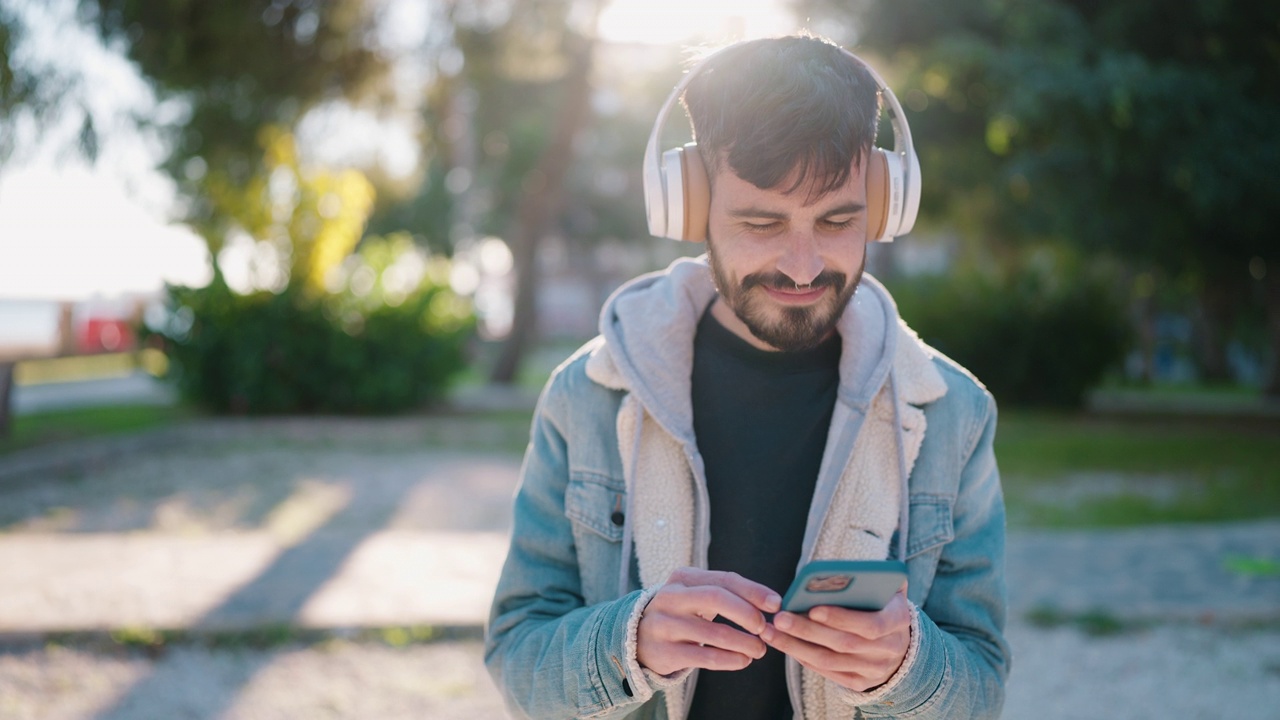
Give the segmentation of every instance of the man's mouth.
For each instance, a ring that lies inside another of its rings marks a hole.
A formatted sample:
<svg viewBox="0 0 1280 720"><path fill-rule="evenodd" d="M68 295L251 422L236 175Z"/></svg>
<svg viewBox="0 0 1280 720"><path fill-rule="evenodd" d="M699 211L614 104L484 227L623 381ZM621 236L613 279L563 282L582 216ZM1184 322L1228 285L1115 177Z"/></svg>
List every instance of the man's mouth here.
<svg viewBox="0 0 1280 720"><path fill-rule="evenodd" d="M762 285L762 287L770 297L785 304L800 305L810 304L821 298L827 289L827 285L800 287L802 288L788 288L766 285Z"/></svg>

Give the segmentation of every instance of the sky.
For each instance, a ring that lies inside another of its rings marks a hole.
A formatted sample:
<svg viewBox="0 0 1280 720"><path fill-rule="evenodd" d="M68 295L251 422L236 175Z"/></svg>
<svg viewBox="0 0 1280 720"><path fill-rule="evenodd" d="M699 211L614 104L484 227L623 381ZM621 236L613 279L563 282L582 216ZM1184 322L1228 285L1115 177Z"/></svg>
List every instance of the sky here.
<svg viewBox="0 0 1280 720"><path fill-rule="evenodd" d="M24 6L31 13L35 52L50 53L62 61L88 67L85 99L98 117L112 119L102 128L106 137L100 159L93 167L75 158L59 157L78 127L74 119L50 129L46 144L22 148L15 160L0 170L0 300L83 300L157 291L167 282L202 286L211 276L205 244L188 229L171 221L177 214L173 183L153 168L164 158L161 141L128 130L124 116L131 111L174 117L182 112L179 106L158 104L151 90L127 62L73 22L74 0L39 2L0 0ZM789 15L778 6L778 0L722 0L696 3L685 0L613 0L602 13L599 27L602 38L609 42L662 44L711 41L785 33L794 30ZM376 153L385 158L416 158L413 127L391 127L373 133L370 119L335 107L310 119L316 136L328 138L331 157ZM426 15L417 0L389 0L393 7L389 44L410 47L425 34ZM370 137L381 138L380 144L369 144Z"/></svg>

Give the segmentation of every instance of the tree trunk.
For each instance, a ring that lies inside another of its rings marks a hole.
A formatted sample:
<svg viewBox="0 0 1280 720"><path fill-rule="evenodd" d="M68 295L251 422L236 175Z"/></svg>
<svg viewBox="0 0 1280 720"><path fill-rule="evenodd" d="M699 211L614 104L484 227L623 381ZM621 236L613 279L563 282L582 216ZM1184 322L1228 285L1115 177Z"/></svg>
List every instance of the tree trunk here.
<svg viewBox="0 0 1280 720"><path fill-rule="evenodd" d="M0 361L0 438L6 438L10 436L12 428L12 414L11 401L13 381L13 375L15 363L10 361Z"/></svg>
<svg viewBox="0 0 1280 720"><path fill-rule="evenodd" d="M590 78L595 43L594 38L573 37L575 46L570 53L569 69L565 79L565 97L550 140L544 149L537 167L524 180L517 216L517 225L512 238L512 249L516 276L513 323L490 377L492 382L506 384L514 382L525 352L535 336L538 321L537 300L539 284L537 251L563 201L565 179L572 160L574 140L589 118Z"/></svg>
<svg viewBox="0 0 1280 720"><path fill-rule="evenodd" d="M1135 304L1136 321L1141 358L1141 385L1148 386L1153 383L1155 376L1154 372L1157 335L1156 326L1156 286L1160 279L1153 271L1148 277L1154 278L1150 281L1150 287L1140 292Z"/></svg>
<svg viewBox="0 0 1280 720"><path fill-rule="evenodd" d="M1205 279L1205 285L1201 293L1201 323L1197 353L1203 381L1210 383L1225 383L1231 380L1230 370L1227 359L1227 348L1230 341L1236 311L1235 298L1228 283L1218 276L1210 276Z"/></svg>
<svg viewBox="0 0 1280 720"><path fill-rule="evenodd" d="M1280 399L1280 262L1270 266L1264 279L1266 312L1270 351L1270 364L1267 382L1264 391L1267 396Z"/></svg>

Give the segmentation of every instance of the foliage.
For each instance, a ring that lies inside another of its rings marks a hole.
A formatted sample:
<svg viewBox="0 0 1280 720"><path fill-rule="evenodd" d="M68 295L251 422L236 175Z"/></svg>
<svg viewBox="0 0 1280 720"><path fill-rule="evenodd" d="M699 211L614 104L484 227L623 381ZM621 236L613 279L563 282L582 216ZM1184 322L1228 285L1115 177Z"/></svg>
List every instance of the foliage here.
<svg viewBox="0 0 1280 720"><path fill-rule="evenodd" d="M53 52L36 52L32 50L32 36L38 34L36 25L41 22L75 22L74 12L63 3L46 2L39 5L19 0L0 0L0 168L16 157L21 161L30 148L53 139L60 152L74 150L90 161L96 160L100 145L98 124L115 119L98 116L93 107L92 90L84 69L71 67L51 56ZM73 139L56 137L69 128L63 120L69 117L77 121Z"/></svg>
<svg viewBox="0 0 1280 720"><path fill-rule="evenodd" d="M929 343L970 370L987 385L1001 404L1079 407L1087 391L1120 361L1125 346L1127 326L1122 306L1111 290L1115 284L1098 272L1085 269L1067 253L1044 250L1003 274L961 269L943 276L906 280L892 288L903 318Z"/></svg>
<svg viewBox="0 0 1280 720"><path fill-rule="evenodd" d="M199 0L79 0L108 40L123 40L129 57L163 94L182 97L191 107L191 115L181 128L172 169L179 177L187 160L200 156L209 167L235 168L248 172L255 165L257 135L261 127L272 124L289 125L316 102L333 97L363 98L376 91L387 70L387 59L367 43L375 21L371 4L363 0L330 0L323 2L264 0L236 0L210 3Z"/></svg>
<svg viewBox="0 0 1280 720"><path fill-rule="evenodd" d="M154 87L161 100L177 99L188 111L173 127L173 137L165 170L177 181L187 197L187 219L207 241L216 262L232 221L211 198L218 184L243 185L261 170L260 141L264 127L292 128L306 112L325 100L377 101L388 76L389 59L372 43L375 25L374 3L363 0L294 1L290 0L233 0L215 3L199 0L78 0L107 42L118 43Z"/></svg>
<svg viewBox="0 0 1280 720"><path fill-rule="evenodd" d="M240 296L218 281L205 288L169 287L170 323L154 332L163 338L172 374L183 397L216 412L257 413L337 412L342 413L396 412L440 398L452 376L464 368L466 343L474 324L469 306L448 289L446 264L424 261L406 236L366 240L360 252L330 274L328 290L319 294L294 284L279 293L262 291Z"/></svg>
<svg viewBox="0 0 1280 720"><path fill-rule="evenodd" d="M957 3L946 0L867 0L854 4L824 0L798 0L800 10L817 18L837 18L858 30L863 53L883 53L898 97L903 100L926 177L921 217L963 228L969 235L1014 246L1047 238L1069 241L1087 252L1105 251L1122 257L1138 272L1154 272L1162 278L1188 278L1200 305L1201 368L1209 378L1225 376L1224 349L1243 304L1263 305L1260 280L1271 285L1272 355L1280 356L1280 288L1274 268L1280 267L1280 245L1273 241L1274 209L1280 202L1280 185L1270 177L1280 158L1280 22L1276 4L1259 0L1231 3L1214 0L1138 0L1104 4L1089 0L989 0ZM1280 393L1280 361L1272 385Z"/></svg>
<svg viewBox="0 0 1280 720"><path fill-rule="evenodd" d="M886 53L896 75L894 86L907 107L916 140L926 154L926 172L940 180L925 185L932 199L952 212L976 195L986 196L988 216L1002 220L1007 231L1066 237L1091 248L1106 247L1137 257L1170 262L1203 262L1221 253L1241 259L1240 272L1252 255L1274 252L1263 233L1280 188L1267 180L1268 169L1280 162L1280 138L1268 129L1280 122L1280 74L1275 72L1280 31L1275 7L1265 2L1222 3L1215 0L1141 1L1102 4L1080 0L993 0L958 4L944 0L871 0L854 15L868 50ZM966 184L961 160L970 165Z"/></svg>
<svg viewBox="0 0 1280 720"><path fill-rule="evenodd" d="M205 187L210 205L227 224L245 233L266 250L276 277L267 279L268 283L296 285L303 292L315 294L322 288L326 276L349 254L359 241L374 199L374 190L364 175L355 170L304 169L300 163L292 135L281 127L267 126L260 133L260 142L265 152L261 167L241 185L221 171L211 172Z"/></svg>

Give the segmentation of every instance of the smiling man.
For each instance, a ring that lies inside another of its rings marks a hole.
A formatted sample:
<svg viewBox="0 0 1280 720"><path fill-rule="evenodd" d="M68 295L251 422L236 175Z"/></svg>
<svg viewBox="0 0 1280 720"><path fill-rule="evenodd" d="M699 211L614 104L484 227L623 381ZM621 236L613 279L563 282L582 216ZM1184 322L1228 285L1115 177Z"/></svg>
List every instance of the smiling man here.
<svg viewBox="0 0 1280 720"><path fill-rule="evenodd" d="M691 70L660 113L646 157L646 201L654 234L707 242L707 255L637 279L617 290L602 312L601 334L558 368L539 401L515 505L512 541L487 628L486 662L514 715L537 718L998 717L1009 664L1004 625L1004 512L993 449L995 402L971 375L921 342L900 320L888 291L863 272L867 242L907 232L914 220L920 176L900 107L870 69L846 51L817 38L792 37L745 42L714 53ZM805 613L781 611L781 599L802 564L815 559L906 561L908 581L880 611L821 605ZM664 118L678 95L689 112L697 144L657 156L654 145ZM887 98L898 144L892 152L874 147L881 92Z"/></svg>

